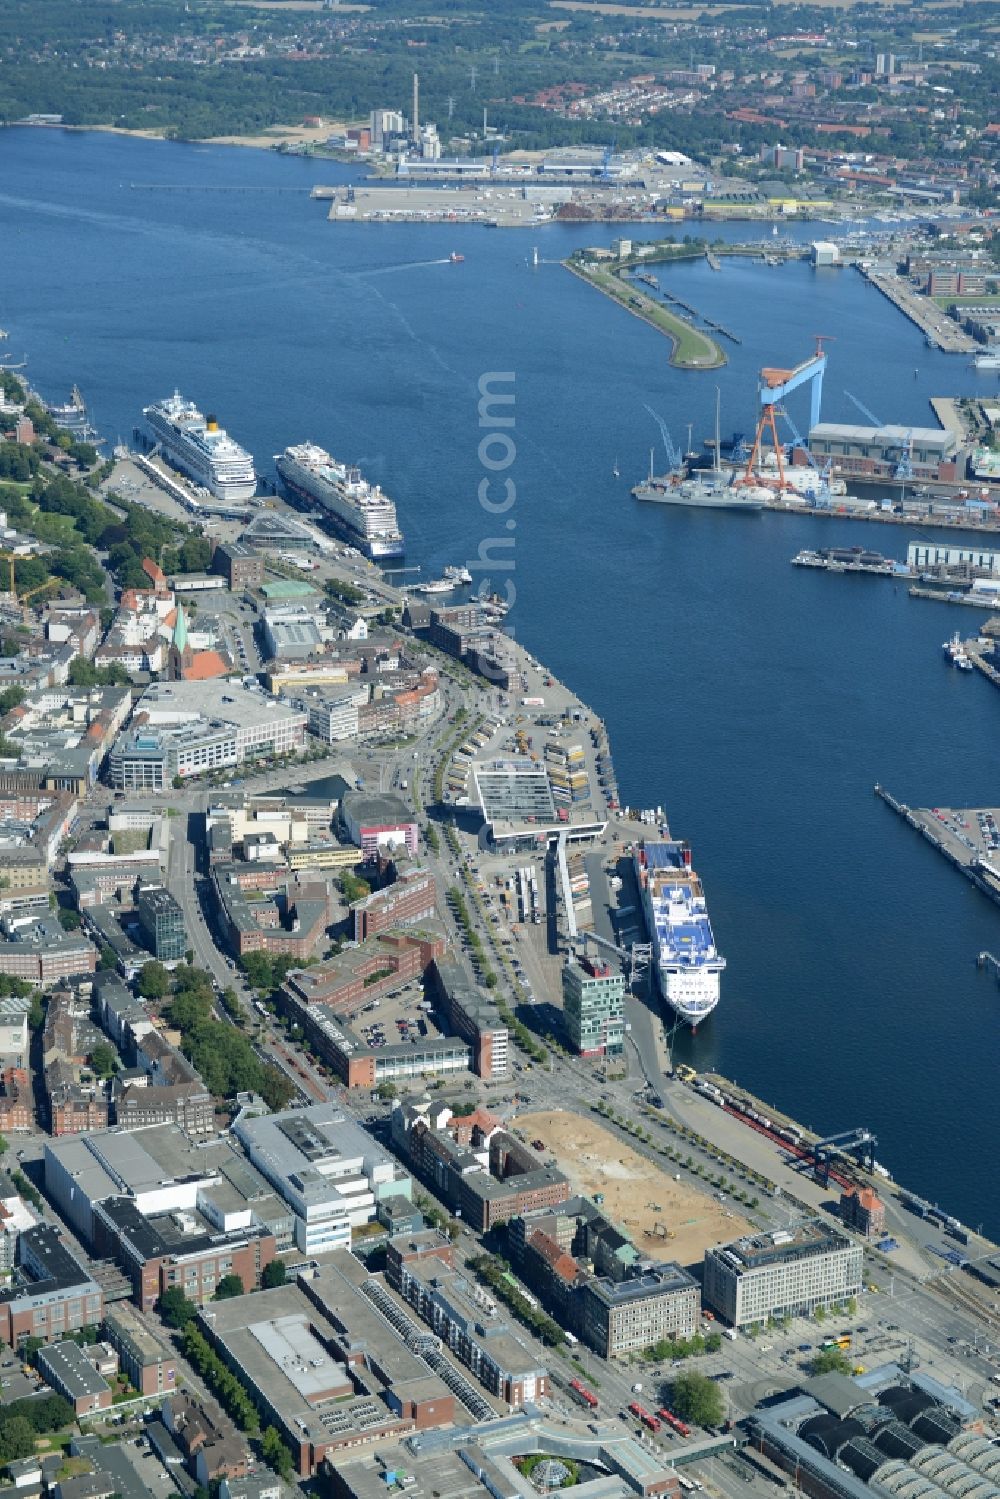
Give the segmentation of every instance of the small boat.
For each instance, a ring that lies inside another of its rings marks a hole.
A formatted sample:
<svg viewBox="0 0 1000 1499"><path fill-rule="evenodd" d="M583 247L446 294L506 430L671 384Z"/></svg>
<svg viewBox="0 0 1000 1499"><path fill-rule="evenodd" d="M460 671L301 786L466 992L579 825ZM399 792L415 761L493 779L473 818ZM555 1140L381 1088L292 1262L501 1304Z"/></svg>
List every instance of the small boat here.
<svg viewBox="0 0 1000 1499"><path fill-rule="evenodd" d="M449 257L449 261L454 264L463 263L465 259L464 255L452 251Z"/></svg>
<svg viewBox="0 0 1000 1499"><path fill-rule="evenodd" d="M616 457L613 468L613 475L615 479L620 478L620 470L619 463L617 457Z"/></svg>

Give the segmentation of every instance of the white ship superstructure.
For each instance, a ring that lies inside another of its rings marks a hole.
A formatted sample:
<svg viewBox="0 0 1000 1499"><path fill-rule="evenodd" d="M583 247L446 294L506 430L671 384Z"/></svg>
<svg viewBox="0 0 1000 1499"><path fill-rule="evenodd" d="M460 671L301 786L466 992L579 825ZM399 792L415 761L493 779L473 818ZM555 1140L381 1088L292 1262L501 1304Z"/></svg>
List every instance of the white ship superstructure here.
<svg viewBox="0 0 1000 1499"><path fill-rule="evenodd" d="M257 479L251 455L230 437L213 416L205 417L197 407L175 390L173 396L144 408L143 415L158 441L165 457L176 467L219 499L226 501L249 500L256 493Z"/></svg>
<svg viewBox="0 0 1000 1499"><path fill-rule="evenodd" d="M686 844L668 839L638 845L634 858L652 948L651 957L663 1000L681 1018L694 1028L716 1008L720 995L720 976L726 962L717 951L701 883L691 865L690 850Z"/></svg>
<svg viewBox="0 0 1000 1499"><path fill-rule="evenodd" d="M320 506L334 529L351 545L356 547L373 560L403 556L404 538L398 526L395 504L379 488L365 480L358 468L335 460L327 451L311 442L289 447L274 457L277 472L288 489L306 501Z"/></svg>

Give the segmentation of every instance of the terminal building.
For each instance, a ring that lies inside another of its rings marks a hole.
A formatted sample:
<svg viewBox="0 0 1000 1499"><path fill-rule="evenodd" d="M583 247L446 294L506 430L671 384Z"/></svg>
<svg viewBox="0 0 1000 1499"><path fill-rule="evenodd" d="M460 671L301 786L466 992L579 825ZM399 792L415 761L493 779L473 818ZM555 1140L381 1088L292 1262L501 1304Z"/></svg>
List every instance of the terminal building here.
<svg viewBox="0 0 1000 1499"><path fill-rule="evenodd" d="M747 1419L751 1446L793 1478L797 1489L818 1499L982 1499L997 1499L1000 1494L1000 1454L994 1444L974 1426L983 1414L957 1390L920 1371L907 1374L892 1364L855 1377L834 1373L813 1378L779 1402L758 1407Z"/></svg>
<svg viewBox="0 0 1000 1499"><path fill-rule="evenodd" d="M704 1300L734 1329L765 1324L770 1316L810 1316L818 1309L859 1295L862 1289L863 1248L818 1220L808 1220L793 1229L749 1236L706 1250L703 1274Z"/></svg>

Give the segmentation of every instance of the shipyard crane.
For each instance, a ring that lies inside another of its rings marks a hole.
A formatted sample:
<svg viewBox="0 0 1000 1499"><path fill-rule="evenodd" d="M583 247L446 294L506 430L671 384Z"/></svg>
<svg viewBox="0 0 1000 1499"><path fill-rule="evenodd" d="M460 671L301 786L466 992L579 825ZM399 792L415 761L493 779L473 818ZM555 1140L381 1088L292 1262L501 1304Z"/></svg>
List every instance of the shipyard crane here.
<svg viewBox="0 0 1000 1499"><path fill-rule="evenodd" d="M828 360L823 345L829 336L817 334L815 353L792 369L765 367L760 370L758 392L760 411L752 447L741 483L755 483L756 472L763 449L764 435L768 434L775 455L779 491L790 487L785 477L783 447L777 430L777 417L786 397L807 382L810 387L810 431L818 425L820 417L823 378Z"/></svg>
<svg viewBox="0 0 1000 1499"><path fill-rule="evenodd" d="M644 403L646 410L657 424L660 430L665 450L668 467L668 472L677 472L683 467L683 461L680 453L674 444L664 419L648 405Z"/></svg>
<svg viewBox="0 0 1000 1499"><path fill-rule="evenodd" d="M881 429L884 425L876 415L855 396L849 391L845 389L844 394L852 403L866 418L876 429Z"/></svg>
<svg viewBox="0 0 1000 1499"><path fill-rule="evenodd" d="M810 497L819 506L829 509L831 494L829 481L833 463L830 459L821 470L790 414L783 407L780 413L790 429L793 440L790 446L790 455L797 449L802 450L807 463L819 477L819 485Z"/></svg>

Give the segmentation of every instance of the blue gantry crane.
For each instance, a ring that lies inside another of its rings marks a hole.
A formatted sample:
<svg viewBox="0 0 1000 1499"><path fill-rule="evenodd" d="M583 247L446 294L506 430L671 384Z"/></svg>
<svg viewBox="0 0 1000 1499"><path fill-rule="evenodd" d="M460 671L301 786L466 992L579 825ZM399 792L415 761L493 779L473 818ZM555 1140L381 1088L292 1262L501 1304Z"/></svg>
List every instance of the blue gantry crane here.
<svg viewBox="0 0 1000 1499"><path fill-rule="evenodd" d="M779 490L789 488L784 471L784 446L778 433L777 417L787 396L805 384L810 384L810 430L818 425L821 411L822 387L827 361L823 346L827 336L816 335L816 349L813 355L792 369L765 367L760 370L758 390L760 411L752 447L743 478L748 483L759 481L757 471L762 452L765 433L770 437L775 457Z"/></svg>

